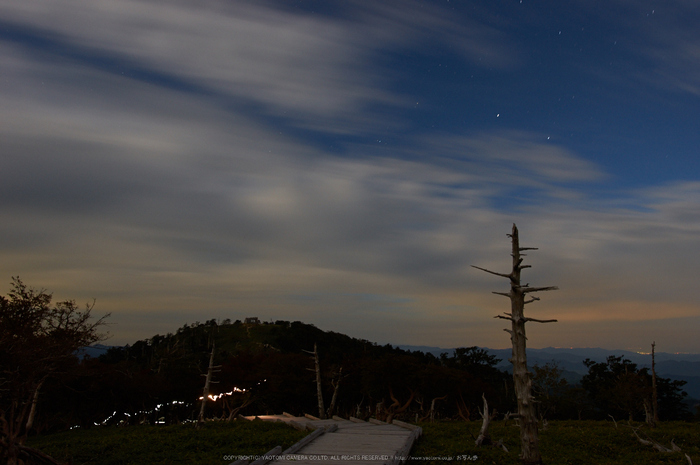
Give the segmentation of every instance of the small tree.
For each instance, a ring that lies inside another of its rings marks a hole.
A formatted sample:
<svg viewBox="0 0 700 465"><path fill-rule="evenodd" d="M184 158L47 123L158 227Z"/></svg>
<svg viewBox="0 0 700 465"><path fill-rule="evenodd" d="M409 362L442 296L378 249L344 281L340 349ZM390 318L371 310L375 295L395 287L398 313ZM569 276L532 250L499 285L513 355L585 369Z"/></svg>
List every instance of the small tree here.
<svg viewBox="0 0 700 465"><path fill-rule="evenodd" d="M550 413L556 413L557 407L569 389L569 385L566 379L562 378L562 371L554 361L541 366L536 364L532 367L533 377L533 391L537 398L539 417L543 422Z"/></svg>
<svg viewBox="0 0 700 465"><path fill-rule="evenodd" d="M540 320L524 317L524 305L540 300L537 296L526 300L525 295L541 291L556 290L558 287L530 287L529 284L521 285L521 270L531 266L522 264L523 260L521 252L527 250L537 250L536 248L520 247L517 226L513 224L512 233L508 235L511 239L512 245L512 271L508 274L499 273L478 267L473 267L485 272L509 279L511 287L509 293L495 292L493 293L509 297L511 301L511 312L494 317L510 320L512 324L512 329L503 329L511 335L512 347L513 380L517 398L521 437L521 458L525 464L538 464L542 462L538 446L538 432L536 411L532 394L532 378L527 366L525 322L532 321L542 323L554 322L558 320Z"/></svg>
<svg viewBox="0 0 700 465"><path fill-rule="evenodd" d="M608 356L606 362L597 363L587 358L584 363L590 371L582 377L581 384L595 404L601 416L610 415L618 417L627 415L631 419L644 413L650 414L649 409L653 396L653 379L647 368L638 368L636 364L621 356ZM689 415L683 400L687 394L682 391L682 386L687 382L659 377L656 380L659 409L659 416L663 419L684 419Z"/></svg>
<svg viewBox="0 0 700 465"><path fill-rule="evenodd" d="M10 291L7 296L0 296L0 392L0 456L10 464L15 464L19 461L40 457L44 460L52 460L40 452L23 445L33 423L41 388L48 378L65 370L75 359L76 350L104 339L105 335L98 333L98 328L104 324L107 315L95 321L90 321L94 302L87 305L85 311L79 311L75 301L64 301L51 305L52 296L43 290L37 291L28 287L17 277L13 277Z"/></svg>
<svg viewBox="0 0 700 465"><path fill-rule="evenodd" d="M646 368L638 369L636 364L623 357L609 356L606 361L598 363L588 359L583 362L589 370L588 374L584 375L581 381L582 388L586 389L600 411L604 415L612 415L616 417L627 416L631 421L637 415L643 412L645 400L651 399L651 380Z"/></svg>

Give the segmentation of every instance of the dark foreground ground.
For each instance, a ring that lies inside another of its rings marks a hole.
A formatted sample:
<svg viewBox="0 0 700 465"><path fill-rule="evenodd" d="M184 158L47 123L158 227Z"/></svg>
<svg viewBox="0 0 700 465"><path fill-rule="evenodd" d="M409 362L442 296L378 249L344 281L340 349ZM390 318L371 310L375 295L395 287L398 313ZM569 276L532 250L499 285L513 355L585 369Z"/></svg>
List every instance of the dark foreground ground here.
<svg viewBox="0 0 700 465"><path fill-rule="evenodd" d="M230 423L208 422L202 430L195 430L193 425L112 427L97 427L87 430L75 430L30 438L28 445L38 448L60 460L75 465L183 464L226 465L240 456L263 454L278 445L287 448L307 434L284 425L260 422L237 421ZM695 465L700 465L700 423L663 422L658 428L652 429L640 424L633 424L641 438L650 439L670 448L672 439L682 452L662 453L648 445L641 444L630 425L608 421L553 421L540 433L541 449L544 463L561 465L570 464L621 464L636 465L667 464L690 465L686 453ZM502 439L509 452L490 446L477 448L473 443L480 427L480 422L456 422L422 423L423 434L412 450L412 464L478 463L485 464L519 464L519 430L512 420L508 424L498 421L492 423L490 430L493 440Z"/></svg>

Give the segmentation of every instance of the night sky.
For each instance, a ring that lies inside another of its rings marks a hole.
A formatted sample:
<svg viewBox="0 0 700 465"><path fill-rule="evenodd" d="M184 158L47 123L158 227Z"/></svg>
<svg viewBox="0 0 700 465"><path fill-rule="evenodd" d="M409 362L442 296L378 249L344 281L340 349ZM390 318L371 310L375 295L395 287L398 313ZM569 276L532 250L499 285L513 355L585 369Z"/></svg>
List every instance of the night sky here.
<svg viewBox="0 0 700 465"><path fill-rule="evenodd" d="M52 291L56 300L96 301L95 315L111 312L108 344L127 344L198 321L256 316L265 321L296 320L383 344L508 347L507 322L492 317L510 309L507 298L490 293L508 291L507 280L475 270L471 265L510 272L510 228L517 222L522 246L540 248L527 254L523 280L534 286L560 286L525 309L528 316L560 322L528 325L529 347L599 347L648 351L653 340L659 352L700 352L700 309L696 283L700 265L700 4L693 0L645 0L319 1L4 0L0 5L0 281L5 295L14 275L33 287Z"/></svg>

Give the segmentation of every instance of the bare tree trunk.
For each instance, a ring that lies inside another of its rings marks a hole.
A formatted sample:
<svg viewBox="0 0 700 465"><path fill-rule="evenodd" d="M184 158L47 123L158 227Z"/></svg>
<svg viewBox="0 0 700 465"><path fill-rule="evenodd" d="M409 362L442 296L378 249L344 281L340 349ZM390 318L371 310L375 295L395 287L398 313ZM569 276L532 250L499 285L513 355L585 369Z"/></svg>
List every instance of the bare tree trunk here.
<svg viewBox="0 0 700 465"><path fill-rule="evenodd" d="M492 442L490 436L488 432L488 428L491 420L495 417L495 412L489 415L488 404L484 394L482 394L483 404L483 411L480 411L483 420L479 435L475 441L475 445L479 446L486 445L490 445Z"/></svg>
<svg viewBox="0 0 700 465"><path fill-rule="evenodd" d="M229 407L230 412L227 418L227 421L231 421L236 418L239 412L244 408L253 403L254 399L251 393L248 392L242 403L238 407L234 408Z"/></svg>
<svg viewBox="0 0 700 465"><path fill-rule="evenodd" d="M311 371L315 371L316 375L317 393L319 416L320 419L326 419L325 409L322 391L322 387L320 366L317 348L317 344L314 343L314 352L304 351L313 355L312 358L314 361L315 369L310 369Z"/></svg>
<svg viewBox="0 0 700 465"><path fill-rule="evenodd" d="M362 412L361 407L364 400L364 395L360 403L357 404L356 408L355 417L360 418L362 418Z"/></svg>
<svg viewBox="0 0 700 465"><path fill-rule="evenodd" d="M429 415L430 417L430 422L434 422L435 418L435 414L436 410L435 409L435 405L437 400L444 400L448 397L447 396L447 395L440 397L436 397L432 399L431 404Z"/></svg>
<svg viewBox="0 0 700 465"><path fill-rule="evenodd" d="M325 419L325 409L322 390L321 374L320 367L319 358L317 350L317 346L318 345L314 344L314 355L316 376L317 392L319 412L319 418Z"/></svg>
<svg viewBox="0 0 700 465"><path fill-rule="evenodd" d="M40 390L46 378L43 378L39 383L34 392L32 399L31 407L29 413L26 424L25 431L28 433L32 428L36 412L36 409ZM24 444L24 441L22 439L21 444Z"/></svg>
<svg viewBox="0 0 700 465"><path fill-rule="evenodd" d="M657 380L655 368L655 341L651 344L652 350L651 354L652 356L652 419L652 425L656 426L659 420L658 417L658 408L657 385Z"/></svg>
<svg viewBox="0 0 700 465"><path fill-rule="evenodd" d="M520 247L517 227L514 223L510 235L512 243L512 271L508 274L498 273L479 267L475 268L510 280L511 288L509 293L497 292L493 293L509 297L511 301L511 312L494 317L510 320L512 325L511 330L505 329L510 335L512 343L512 356L514 387L517 398L521 437L521 459L526 464L541 464L542 460L538 445L538 431L536 411L532 391L532 379L527 364L525 322L532 321L541 323L556 322L556 320L540 320L524 317L524 305L539 300L537 296L525 301L526 294L542 291L557 290L556 286L544 287L530 287L529 284L521 285L521 270L531 266L522 264L524 255L520 252L527 250L536 250L536 248Z"/></svg>
<svg viewBox="0 0 700 465"><path fill-rule="evenodd" d="M461 393L460 392L460 397L456 402L457 407L459 416L465 421L468 422L470 421L470 413L469 409L466 404Z"/></svg>
<svg viewBox="0 0 700 465"><path fill-rule="evenodd" d="M650 400L646 398L644 398L642 403L644 408L645 414L645 421L651 428L655 427L653 420L652 409Z"/></svg>
<svg viewBox="0 0 700 465"><path fill-rule="evenodd" d="M384 420L388 423L391 423L393 419L396 415L404 412L409 406L413 401L416 395L416 391L410 390L410 396L408 400L405 404L401 405L401 402L394 396L392 388L390 386L389 390L390 396L393 402L386 411L387 411L387 418Z"/></svg>
<svg viewBox="0 0 700 465"><path fill-rule="evenodd" d="M339 388L342 378L342 366L339 369L337 381L334 384L334 390L330 405L328 410L327 417L330 418L333 416L337 399Z"/></svg>
<svg viewBox="0 0 700 465"><path fill-rule="evenodd" d="M200 428L204 422L204 417L205 407L209 397L210 388L210 384L215 383L212 379L214 373L219 371L220 366L215 366L213 365L215 350L215 345L216 344L212 343L212 350L210 356L209 364L206 376L201 406L196 427Z"/></svg>

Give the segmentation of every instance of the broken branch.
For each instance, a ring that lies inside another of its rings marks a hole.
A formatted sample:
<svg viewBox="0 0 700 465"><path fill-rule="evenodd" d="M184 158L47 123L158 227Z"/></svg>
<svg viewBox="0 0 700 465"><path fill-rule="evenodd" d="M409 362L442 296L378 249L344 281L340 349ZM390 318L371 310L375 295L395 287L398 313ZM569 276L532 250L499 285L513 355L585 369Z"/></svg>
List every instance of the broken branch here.
<svg viewBox="0 0 700 465"><path fill-rule="evenodd" d="M545 320L541 320L533 318L525 317L524 320L526 322L531 321L541 323L546 323L557 322L559 321L555 319Z"/></svg>
<svg viewBox="0 0 700 465"><path fill-rule="evenodd" d="M496 275L502 277L509 278L509 280L513 276L509 274L505 274L496 272L483 268L477 266L471 265L472 267L483 271L488 273Z"/></svg>
<svg viewBox="0 0 700 465"><path fill-rule="evenodd" d="M560 289L556 286L549 286L547 287L521 287L520 290L523 293L527 293L545 291L556 290Z"/></svg>

